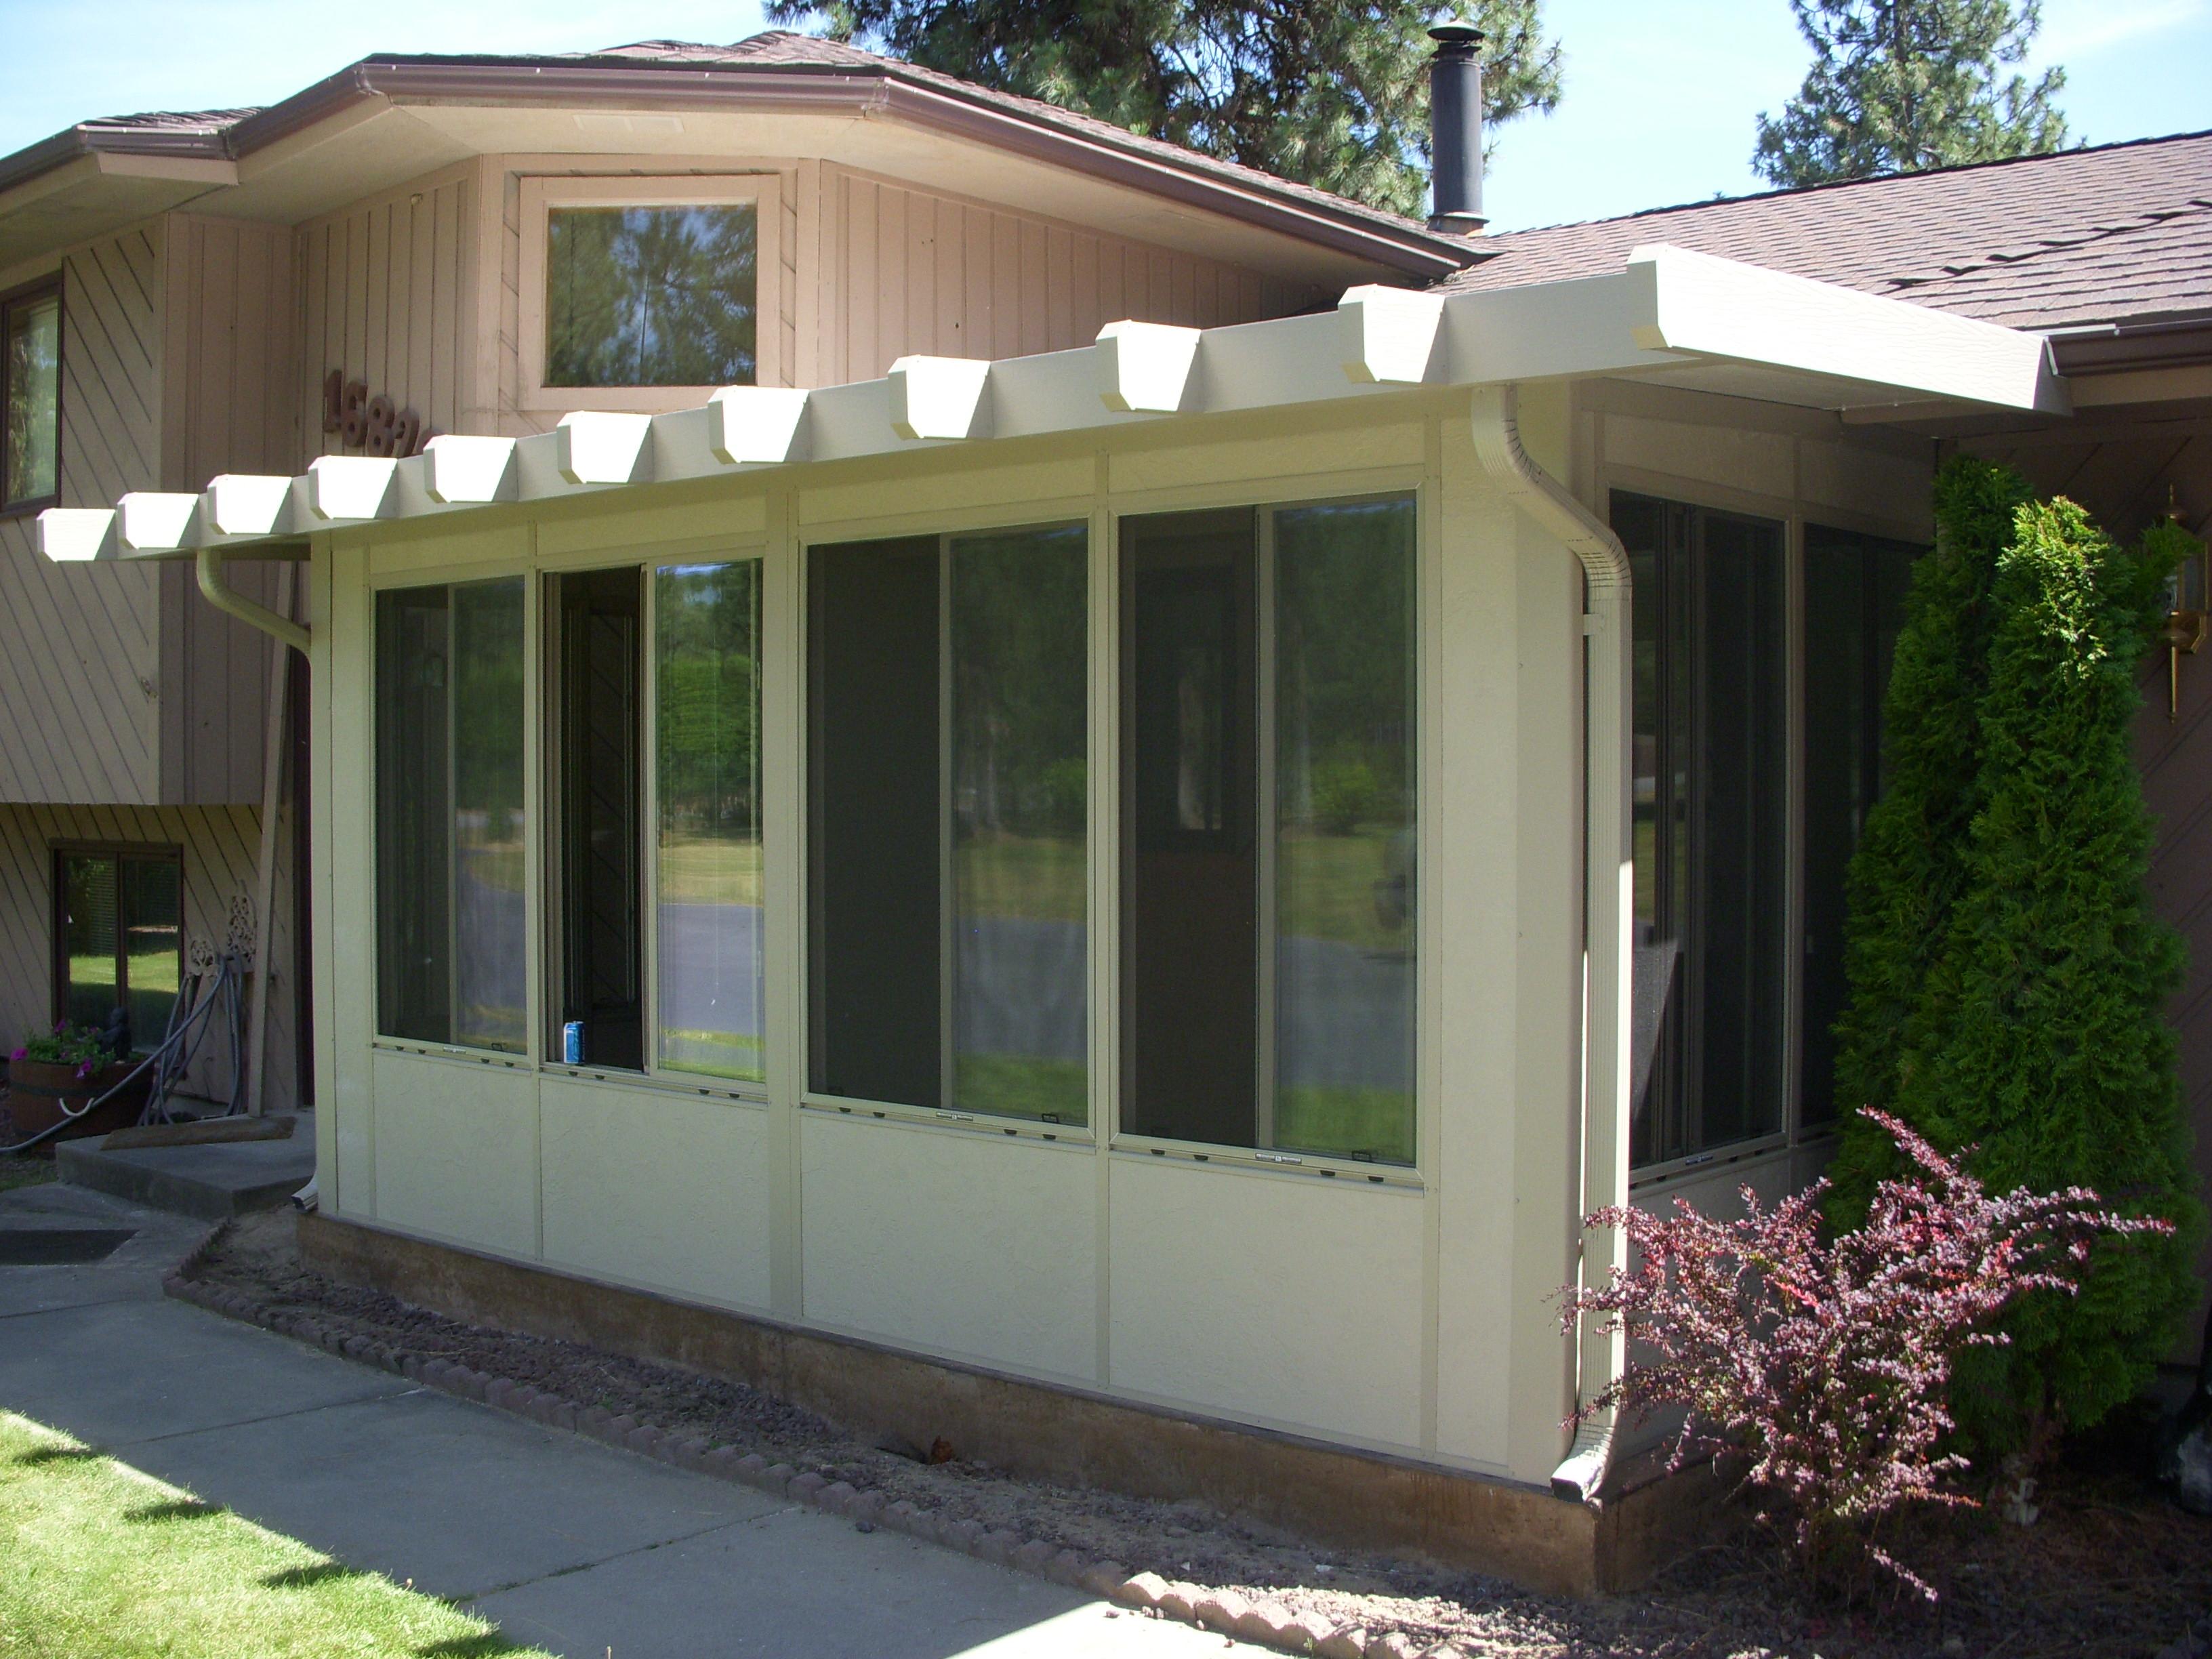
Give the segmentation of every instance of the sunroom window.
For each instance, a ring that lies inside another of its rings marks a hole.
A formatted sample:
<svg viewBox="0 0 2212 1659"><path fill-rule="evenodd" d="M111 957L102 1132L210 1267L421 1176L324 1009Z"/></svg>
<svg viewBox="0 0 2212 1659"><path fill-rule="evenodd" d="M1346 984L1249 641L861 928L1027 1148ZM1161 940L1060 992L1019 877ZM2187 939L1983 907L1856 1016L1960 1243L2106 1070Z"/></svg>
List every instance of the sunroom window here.
<svg viewBox="0 0 2212 1659"><path fill-rule="evenodd" d="M1611 521L1631 556L1635 597L1633 1105L1632 1158L1640 1165L1684 1158L1781 1130L1786 1091L1788 814L1784 533L1781 523L1616 492Z"/></svg>
<svg viewBox="0 0 2212 1659"><path fill-rule="evenodd" d="M757 560L669 566L653 572L658 802L657 946L659 1063L664 1068L758 1083L765 1079L761 706L762 565Z"/></svg>
<svg viewBox="0 0 2212 1659"><path fill-rule="evenodd" d="M454 585L389 589L378 594L375 647L375 800L379 1030L391 1037L518 1053L526 1047L525 582L520 576Z"/></svg>
<svg viewBox="0 0 2212 1659"><path fill-rule="evenodd" d="M810 1085L816 1094L1067 1124L1086 1123L1086 530L1063 526L815 547L808 556Z"/></svg>
<svg viewBox="0 0 2212 1659"><path fill-rule="evenodd" d="M1150 516L1125 520L1121 550L1122 705L1122 1128L1146 1137L1406 1164L1415 1160L1416 799L1413 500L1404 496L1320 505Z"/></svg>

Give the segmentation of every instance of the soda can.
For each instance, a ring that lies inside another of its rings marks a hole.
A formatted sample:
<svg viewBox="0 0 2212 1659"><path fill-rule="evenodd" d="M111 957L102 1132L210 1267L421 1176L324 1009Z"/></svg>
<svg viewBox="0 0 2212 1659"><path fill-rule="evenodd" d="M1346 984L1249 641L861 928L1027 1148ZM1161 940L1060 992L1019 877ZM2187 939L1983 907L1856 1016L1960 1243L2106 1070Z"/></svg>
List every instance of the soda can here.
<svg viewBox="0 0 2212 1659"><path fill-rule="evenodd" d="M562 1030L562 1060L564 1064L579 1065L583 1064L584 1052L584 1021L574 1020L564 1024Z"/></svg>

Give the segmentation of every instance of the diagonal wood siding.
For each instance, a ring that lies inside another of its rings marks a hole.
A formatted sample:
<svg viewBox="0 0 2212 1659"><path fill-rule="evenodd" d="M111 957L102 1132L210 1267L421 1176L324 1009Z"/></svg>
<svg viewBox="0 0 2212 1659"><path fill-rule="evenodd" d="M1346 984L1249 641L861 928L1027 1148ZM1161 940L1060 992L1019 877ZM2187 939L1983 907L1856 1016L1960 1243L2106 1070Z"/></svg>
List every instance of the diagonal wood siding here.
<svg viewBox="0 0 2212 1659"><path fill-rule="evenodd" d="M159 574L149 568L54 565L37 555L31 518L0 520L0 801L152 801L157 791ZM64 259L60 485L64 506L108 506L125 491L160 487L161 319L164 235L156 225L91 245Z"/></svg>
<svg viewBox="0 0 2212 1659"><path fill-rule="evenodd" d="M188 964L200 945L219 951L235 935L250 951L259 830L258 809L218 807L0 806L0 1042L10 1049L24 1036L47 1027L55 1017L52 995L53 848L64 841L135 843L182 850L185 945ZM281 824L271 958L276 966L268 1005L270 1062L264 1106L270 1110L289 1110L296 1100L295 1018L289 963L293 961L291 836ZM227 1031L210 1032L187 1079L187 1089L210 1097L227 1089L231 1051Z"/></svg>

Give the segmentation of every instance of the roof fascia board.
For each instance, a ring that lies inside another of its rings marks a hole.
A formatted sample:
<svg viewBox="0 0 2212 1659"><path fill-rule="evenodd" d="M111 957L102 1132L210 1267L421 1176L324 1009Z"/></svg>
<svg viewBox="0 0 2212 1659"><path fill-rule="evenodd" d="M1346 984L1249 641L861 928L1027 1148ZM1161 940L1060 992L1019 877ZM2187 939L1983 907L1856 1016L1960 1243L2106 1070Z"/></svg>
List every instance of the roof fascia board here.
<svg viewBox="0 0 2212 1659"><path fill-rule="evenodd" d="M1887 386L1929 396L2057 414L2069 410L2069 393L2044 337L1893 299L1859 294L1829 284L1661 243L1631 250L1626 276L1641 289L1645 317L1633 330L1638 344Z"/></svg>
<svg viewBox="0 0 2212 1659"><path fill-rule="evenodd" d="M628 67L370 60L359 66L360 88L398 103L545 105L598 102L652 109L726 107L737 97L757 107L843 111L884 115L1099 178L1424 278L1439 277L1475 262L1481 252L1408 223L1401 229L1381 222L1336 218L1287 194L1189 171L1001 109L888 73L829 68L676 64ZM255 140L246 129L286 108L283 105L241 125L237 137L241 148Z"/></svg>
<svg viewBox="0 0 2212 1659"><path fill-rule="evenodd" d="M99 148L93 153L99 173L104 176L194 183L215 187L238 183L238 164L225 157L197 153L118 151Z"/></svg>
<svg viewBox="0 0 2212 1659"><path fill-rule="evenodd" d="M1917 392L2000 410L2063 409L2064 385L2046 386L2042 338L1957 319L1791 277L1774 287L1757 268L1657 248L1616 275L1449 297L1355 288L1335 311L1199 331L1105 331L1091 347L994 362L903 358L893 378L808 390L724 388L710 405L653 416L571 413L555 431L518 439L470 438L466 469L441 469L439 453L283 477L222 477L199 496L133 499L127 540L110 509L51 510L40 519L40 550L62 559L178 558L207 546L251 548L356 523L428 517L506 500L529 502L633 486L1198 416L1297 407L1443 386L1736 365L1899 404ZM1692 352L1650 343L1654 337L1696 338Z"/></svg>

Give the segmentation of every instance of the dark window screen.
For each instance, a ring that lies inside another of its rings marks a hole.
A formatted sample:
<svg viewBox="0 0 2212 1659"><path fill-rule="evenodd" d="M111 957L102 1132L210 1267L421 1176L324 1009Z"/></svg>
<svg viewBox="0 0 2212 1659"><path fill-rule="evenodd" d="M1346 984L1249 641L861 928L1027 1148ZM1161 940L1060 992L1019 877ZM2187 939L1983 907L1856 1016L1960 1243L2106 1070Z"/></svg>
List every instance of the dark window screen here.
<svg viewBox="0 0 2212 1659"><path fill-rule="evenodd" d="M1122 1127L1133 1133L1236 1146L1254 1146L1257 1134L1256 588L1256 514L1243 510L1132 519L1124 524L1121 585L1123 665Z"/></svg>
<svg viewBox="0 0 2212 1659"><path fill-rule="evenodd" d="M1613 496L1613 522L1631 556L1635 591L1635 949L1633 1015L1634 1161L1663 1162L1780 1128L1784 1103L1787 823L1784 538L1779 523L1630 495Z"/></svg>
<svg viewBox="0 0 2212 1659"><path fill-rule="evenodd" d="M385 591L378 595L376 720L379 974L379 1029L388 1036L443 1042L451 1040L451 891L449 684L451 672L450 589L440 586Z"/></svg>
<svg viewBox="0 0 2212 1659"><path fill-rule="evenodd" d="M815 1092L935 1108L942 1104L942 951L939 719L939 542L932 538L815 547L808 559L809 690L810 1085Z"/></svg>
<svg viewBox="0 0 2212 1659"><path fill-rule="evenodd" d="M1882 707L1912 564L1922 550L1910 544L1817 526L1805 530L1803 618L1805 647L1804 907L1800 1118L1806 1126L1831 1122L1836 1115L1834 1030L1844 1002L1844 952L1847 872L1870 809L1883 790Z"/></svg>
<svg viewBox="0 0 2212 1659"><path fill-rule="evenodd" d="M641 573L630 567L558 578L561 848L562 900L562 1019L583 1021L583 1060L591 1066L642 1069L642 836L640 761Z"/></svg>

